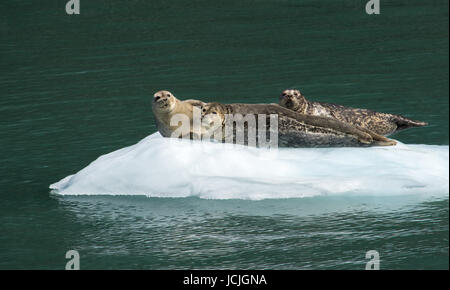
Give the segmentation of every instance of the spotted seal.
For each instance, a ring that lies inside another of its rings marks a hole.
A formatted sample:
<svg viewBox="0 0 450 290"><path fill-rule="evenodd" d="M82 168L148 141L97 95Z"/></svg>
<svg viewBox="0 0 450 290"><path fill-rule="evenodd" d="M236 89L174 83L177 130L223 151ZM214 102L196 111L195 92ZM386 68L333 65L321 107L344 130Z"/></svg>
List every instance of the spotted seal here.
<svg viewBox="0 0 450 290"><path fill-rule="evenodd" d="M180 125L171 125L171 118L177 114L182 114L187 116L190 120L190 127L193 128L193 107L200 107L205 104L201 101L191 99L182 101L178 99L171 93L168 91L162 90L155 93L153 97L152 108L153 113L155 117L158 130L162 136L167 137L171 137L171 135ZM190 135L194 134L190 130Z"/></svg>
<svg viewBox="0 0 450 290"><path fill-rule="evenodd" d="M381 135L389 135L398 131L414 127L418 127L427 125L427 123L406 118L404 116L378 112L365 109L353 108L335 104L309 101L304 97L300 91L296 90L284 90L279 98L279 105L299 113L310 115L327 117L336 119L346 123L356 125L370 130Z"/></svg>
<svg viewBox="0 0 450 290"><path fill-rule="evenodd" d="M213 138L220 142L227 142L227 134L225 128L227 116L239 115L253 115L256 120L260 116L268 116L272 114L276 114L278 119L278 146L283 147L339 147L380 146L391 146L396 144L396 142L373 132L367 129L348 124L335 119L319 116L314 116L297 113L276 104L232 104L208 103L202 106L202 125L205 131L212 130L219 133L220 138ZM269 118L266 118L266 128L269 127ZM249 128L248 123L244 123L247 132ZM236 130L233 131L228 134L236 134ZM237 136L235 135L230 139L232 140Z"/></svg>

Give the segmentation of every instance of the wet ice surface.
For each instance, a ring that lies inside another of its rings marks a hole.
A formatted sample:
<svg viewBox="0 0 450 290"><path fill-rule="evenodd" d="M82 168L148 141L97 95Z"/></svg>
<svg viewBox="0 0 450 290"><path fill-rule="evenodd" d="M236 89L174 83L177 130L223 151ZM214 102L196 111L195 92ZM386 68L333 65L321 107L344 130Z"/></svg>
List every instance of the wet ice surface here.
<svg viewBox="0 0 450 290"><path fill-rule="evenodd" d="M145 138L136 144L102 156L77 173L69 176L50 186L54 193L65 195L143 195L154 197L182 197L195 196L208 199L246 199L257 200L271 198L285 198L306 197L322 195L400 195L404 194L449 195L449 151L448 146L400 144L394 147L289 149L267 150L228 144L219 144L195 141L183 141L161 137L158 132Z"/></svg>

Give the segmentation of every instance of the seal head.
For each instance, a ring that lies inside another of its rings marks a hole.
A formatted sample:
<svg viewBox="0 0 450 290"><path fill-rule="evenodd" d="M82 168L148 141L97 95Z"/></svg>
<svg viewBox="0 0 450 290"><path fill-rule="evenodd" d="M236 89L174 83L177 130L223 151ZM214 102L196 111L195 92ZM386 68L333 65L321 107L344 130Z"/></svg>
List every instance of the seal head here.
<svg viewBox="0 0 450 290"><path fill-rule="evenodd" d="M153 99L152 106L153 110L154 110L158 112L165 113L171 112L175 108L176 104L176 98L168 91L162 90L155 93Z"/></svg>
<svg viewBox="0 0 450 290"><path fill-rule="evenodd" d="M222 104L218 103L208 103L202 106L201 119L202 117L202 126L203 126L208 128L212 126L212 124L223 124L225 119L226 110Z"/></svg>
<svg viewBox="0 0 450 290"><path fill-rule="evenodd" d="M283 91L279 98L279 103L281 106L300 113L305 113L307 109L308 105L308 103L306 99L299 90L286 90L284 91Z"/></svg>

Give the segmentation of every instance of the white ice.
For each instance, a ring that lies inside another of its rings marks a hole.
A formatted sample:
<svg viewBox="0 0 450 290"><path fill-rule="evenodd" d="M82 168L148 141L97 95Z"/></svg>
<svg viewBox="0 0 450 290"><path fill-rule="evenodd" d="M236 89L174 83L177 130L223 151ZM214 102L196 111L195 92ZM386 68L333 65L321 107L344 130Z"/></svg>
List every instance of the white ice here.
<svg viewBox="0 0 450 290"><path fill-rule="evenodd" d="M410 145L400 144L390 147L352 148L280 149L272 151L235 145L163 138L158 132L147 137L136 144L102 156L77 173L51 185L52 192L63 195L146 195L152 197L182 197L195 196L208 199L246 199L289 198L308 197L320 195L343 195L374 196L417 194L431 196L449 196L449 147L434 145Z"/></svg>

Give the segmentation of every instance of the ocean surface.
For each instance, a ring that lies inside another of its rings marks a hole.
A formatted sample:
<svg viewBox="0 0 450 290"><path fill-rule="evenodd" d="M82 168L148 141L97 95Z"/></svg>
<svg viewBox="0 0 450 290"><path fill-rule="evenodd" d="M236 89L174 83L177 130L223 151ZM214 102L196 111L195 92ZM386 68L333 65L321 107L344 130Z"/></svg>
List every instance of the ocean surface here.
<svg viewBox="0 0 450 290"><path fill-rule="evenodd" d="M449 269L449 125L449 81L448 0L381 0L381 15L366 15L363 0L319 1L268 0L238 1L156 1L81 0L80 15L66 15L64 1L48 0L39 2L10 1L1 3L0 32L0 269L65 269L66 251L79 251L81 269L365 269L367 250L379 252L381 269ZM368 148L282 149L274 155L255 149L221 147L217 144L170 143L158 136L150 106L153 93L165 88L181 99L194 98L206 101L260 103L275 102L285 88L298 88L309 99L399 114L430 123L426 127L410 129L390 136L400 142L395 148Z"/></svg>

